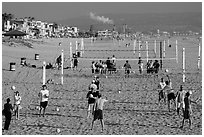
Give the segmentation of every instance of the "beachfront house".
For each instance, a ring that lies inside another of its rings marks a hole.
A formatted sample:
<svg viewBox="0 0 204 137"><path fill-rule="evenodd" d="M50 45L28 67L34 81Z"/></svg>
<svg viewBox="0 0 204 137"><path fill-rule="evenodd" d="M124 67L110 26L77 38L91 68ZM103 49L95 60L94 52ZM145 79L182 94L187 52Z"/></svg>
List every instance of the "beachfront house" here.
<svg viewBox="0 0 204 137"><path fill-rule="evenodd" d="M112 31L108 30L104 30L102 31L98 31L98 36L101 37L109 37L113 35Z"/></svg>

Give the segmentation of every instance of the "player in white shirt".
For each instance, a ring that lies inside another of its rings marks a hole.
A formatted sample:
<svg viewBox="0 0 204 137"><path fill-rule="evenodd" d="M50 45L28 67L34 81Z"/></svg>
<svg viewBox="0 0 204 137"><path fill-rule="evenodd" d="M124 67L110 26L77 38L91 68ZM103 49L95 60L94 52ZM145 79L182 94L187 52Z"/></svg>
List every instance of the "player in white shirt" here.
<svg viewBox="0 0 204 137"><path fill-rule="evenodd" d="M14 112L17 120L18 119L19 121L19 111L21 108L20 104L21 102L21 97L18 91L15 92L14 101Z"/></svg>
<svg viewBox="0 0 204 137"><path fill-rule="evenodd" d="M48 86L44 85L43 84L42 89L39 93L38 95L40 98L40 117L41 115L41 111L43 108L43 118L44 116L46 107L47 107L49 95L49 90L48 92L47 87Z"/></svg>

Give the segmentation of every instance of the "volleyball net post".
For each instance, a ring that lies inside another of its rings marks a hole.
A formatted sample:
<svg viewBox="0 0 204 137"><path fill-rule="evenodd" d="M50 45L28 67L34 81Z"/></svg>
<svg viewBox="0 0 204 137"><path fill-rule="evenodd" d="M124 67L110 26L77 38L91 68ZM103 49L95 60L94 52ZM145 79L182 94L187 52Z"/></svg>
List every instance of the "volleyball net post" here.
<svg viewBox="0 0 204 137"><path fill-rule="evenodd" d="M64 60L64 54L62 49L61 53L62 51L61 56L61 85L63 85L63 74Z"/></svg>
<svg viewBox="0 0 204 137"><path fill-rule="evenodd" d="M146 57L147 59L146 59L148 63L148 43L146 40Z"/></svg>
<svg viewBox="0 0 204 137"><path fill-rule="evenodd" d="M154 40L154 50L156 56L156 40Z"/></svg>
<svg viewBox="0 0 204 137"><path fill-rule="evenodd" d="M164 41L163 44L164 42L163 47L164 45L163 50L163 57L164 59L166 54L165 51L165 39Z"/></svg>
<svg viewBox="0 0 204 137"><path fill-rule="evenodd" d="M198 49L198 71L200 68L200 56L201 52L200 54L201 51L201 47L199 42Z"/></svg>
<svg viewBox="0 0 204 137"><path fill-rule="evenodd" d="M76 49L75 53L77 53L78 49L78 42L76 40Z"/></svg>
<svg viewBox="0 0 204 137"><path fill-rule="evenodd" d="M46 79L46 63L47 62L43 61L43 73L42 82L44 86L46 82L45 83Z"/></svg>
<svg viewBox="0 0 204 137"><path fill-rule="evenodd" d="M136 51L136 40L134 40L133 47L133 51L134 55L136 53L135 49Z"/></svg>
<svg viewBox="0 0 204 137"><path fill-rule="evenodd" d="M176 62L178 63L178 45L177 44L178 44L176 39Z"/></svg>
<svg viewBox="0 0 204 137"><path fill-rule="evenodd" d="M73 66L72 61L72 53L73 55L72 50L72 43L70 41L70 68L74 67Z"/></svg>
<svg viewBox="0 0 204 137"><path fill-rule="evenodd" d="M183 48L183 57L182 55L183 63L183 68L182 66L183 70L183 82L185 82L185 48Z"/></svg>
<svg viewBox="0 0 204 137"><path fill-rule="evenodd" d="M139 59L141 56L141 52L140 51L141 45L141 41L139 41L139 47L138 45L139 49Z"/></svg>
<svg viewBox="0 0 204 137"><path fill-rule="evenodd" d="M162 67L163 55L162 46L162 42L160 42L160 68L162 71Z"/></svg>

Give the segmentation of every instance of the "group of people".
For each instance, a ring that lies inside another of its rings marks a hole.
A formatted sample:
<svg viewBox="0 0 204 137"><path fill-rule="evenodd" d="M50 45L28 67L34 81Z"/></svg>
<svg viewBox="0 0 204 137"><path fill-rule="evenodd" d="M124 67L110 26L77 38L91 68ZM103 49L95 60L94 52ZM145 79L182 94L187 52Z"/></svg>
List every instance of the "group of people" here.
<svg viewBox="0 0 204 137"><path fill-rule="evenodd" d="M4 104L4 107L2 113L5 117L5 121L3 130L8 130L9 128L13 112L17 120L19 120L20 112L21 108L22 110L21 101L22 100L19 92L20 91L14 91L14 102L13 106L10 102L11 101L10 98L7 98L7 103ZM39 113L41 117L41 112L43 109L43 118L45 114L45 110L48 104L49 92L46 85L44 85L43 84L42 89L39 93L38 96L40 99L40 113Z"/></svg>
<svg viewBox="0 0 204 137"><path fill-rule="evenodd" d="M99 77L97 76L95 76L92 82L89 86L88 88L89 90L86 97L87 97L88 101L88 107L87 118L88 118L92 115L93 117L91 129L93 129L94 123L97 119L100 120L102 128L102 132L104 128L103 113L103 109L104 103L108 101L107 99L103 99L101 93L99 92L100 88L100 84Z"/></svg>
<svg viewBox="0 0 204 137"><path fill-rule="evenodd" d="M152 60L148 60L147 64L146 65L147 74L153 73L151 74L155 73L156 75L159 71L160 64L159 64L158 60L156 60L153 62ZM144 65L142 60L140 56L139 58L138 64L139 66L139 73L142 74L144 69L143 68Z"/></svg>
<svg viewBox="0 0 204 137"><path fill-rule="evenodd" d="M117 72L116 63L116 58L114 54L110 60L109 56L108 59L105 61L99 60L99 62L92 61L91 70L92 68L92 74L106 74L107 70L111 75L111 72ZM155 60L154 62L151 60L149 60L146 65L147 69L147 74L153 74L153 73L157 74L159 71L160 64L159 64L158 60ZM129 77L129 75L131 71L131 66L128 60L126 60L125 64L123 66L125 70L125 77ZM139 59L138 63L139 67L139 73L142 74L144 70L143 68L144 66L143 62L140 56Z"/></svg>
<svg viewBox="0 0 204 137"><path fill-rule="evenodd" d="M181 128L183 128L184 124L184 122L187 118L189 121L189 127L191 128L192 123L191 118L192 113L191 102L193 102L190 98L191 92L186 92L188 91L183 90L183 86L181 84L179 91L175 92L172 87L172 82L169 76L167 74L167 78L166 82L162 77L159 86L159 103L160 103L162 99L166 105L166 100L168 105L168 109L170 112L170 107L171 101L174 101L176 107L176 111L180 118L180 110L182 110L183 114L183 119ZM101 88L101 84L98 76L95 76L88 88L88 92L86 96L88 102L87 117L88 118L93 117L91 128L92 129L93 129L94 123L96 120L100 120L102 128L103 131L104 127L103 114L103 109L104 103L108 101L107 99L103 99L101 92L100 94ZM3 114L5 118L4 130L8 130L11 120L13 110L17 120L18 118L19 120L19 112L22 107L21 106L21 97L18 91L14 91L14 104L13 106L10 102L10 98L7 99L7 103L5 104L4 105ZM49 92L46 85L42 85L42 88L38 95L40 101L39 116L45 116L45 111L48 104ZM128 62L127 60L124 66L126 69L126 73L129 73L129 69L131 69L131 67Z"/></svg>
<svg viewBox="0 0 204 137"><path fill-rule="evenodd" d="M183 86L181 84L179 91L177 92L173 90L172 85L171 79L170 79L168 75L167 76L167 81L164 81L164 78L161 78L161 80L159 84L159 103L163 100L165 104L167 100L168 109L170 112L170 105L172 100L175 105L177 113L179 116L180 118L180 110L182 110L183 114L183 119L181 128L183 128L185 118L189 120L189 127L192 128L191 120L192 110L191 106L191 102L194 102L190 99L190 95L193 93L190 91L186 92L188 91L183 90Z"/></svg>
<svg viewBox="0 0 204 137"><path fill-rule="evenodd" d="M19 112L21 108L22 108L20 104L21 102L21 97L19 92L17 91L15 91L14 94L14 102L13 106L10 102L11 101L10 98L7 98L7 103L4 104L4 107L2 113L5 117L5 122L3 130L8 130L9 128L12 116L13 111L14 113L14 114L17 120L19 120Z"/></svg>
<svg viewBox="0 0 204 137"><path fill-rule="evenodd" d="M110 60L109 56L106 61L99 60L99 62L92 61L91 70L92 68L92 74L106 74L108 70L109 74L110 73L114 71L115 73L116 71L116 58L114 54Z"/></svg>

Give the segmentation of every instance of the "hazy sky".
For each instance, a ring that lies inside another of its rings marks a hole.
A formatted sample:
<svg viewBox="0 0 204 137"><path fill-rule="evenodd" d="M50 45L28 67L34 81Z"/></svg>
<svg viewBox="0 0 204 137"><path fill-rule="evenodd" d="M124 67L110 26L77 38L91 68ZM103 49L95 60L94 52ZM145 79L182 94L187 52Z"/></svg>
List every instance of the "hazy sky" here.
<svg viewBox="0 0 204 137"><path fill-rule="evenodd" d="M69 2L3 2L2 5L2 13L7 12L5 13L10 13L14 14L16 18L23 17L27 17L29 16L37 18L35 19L46 20L59 20L66 19L72 17L83 16L87 15L88 16L90 12L92 12L96 14L101 16L106 13L152 13L150 12L157 13L182 12L202 12L202 3L200 2L178 2L163 2L165 3L157 2L143 2L145 3L139 2L104 2L106 3L98 2L75 2L77 3Z"/></svg>

